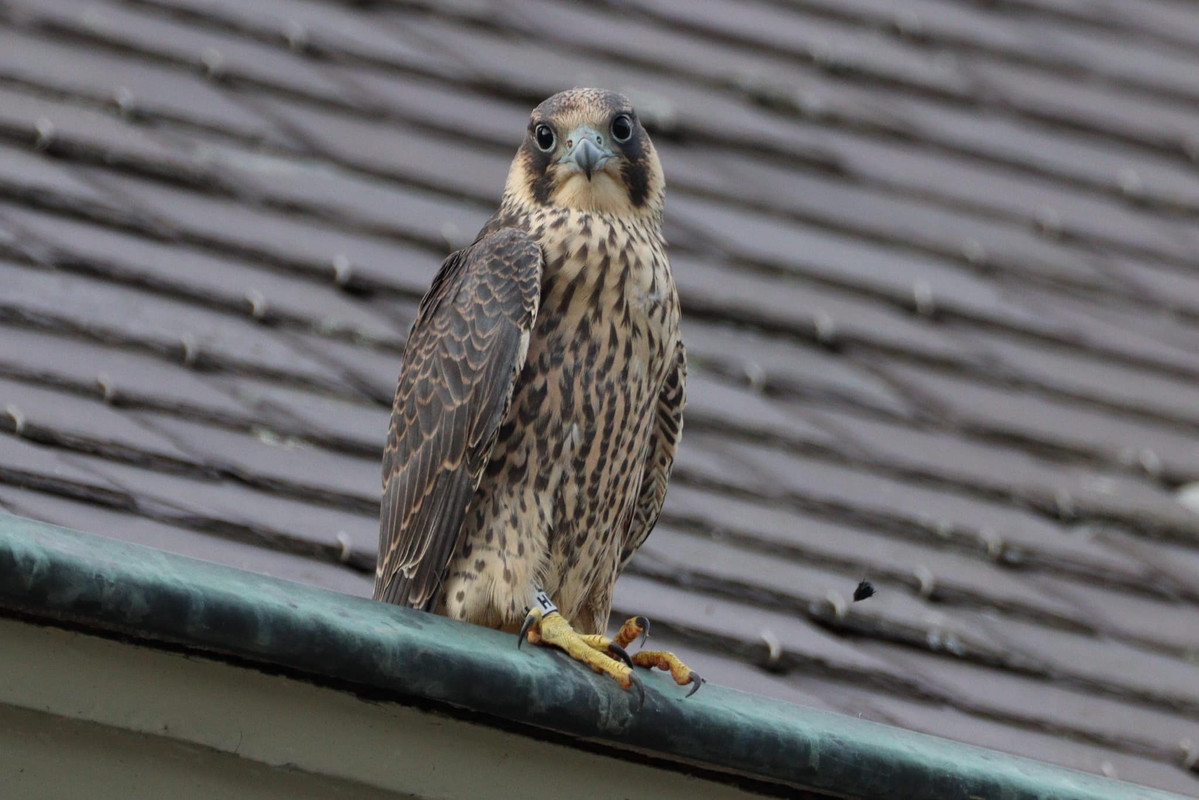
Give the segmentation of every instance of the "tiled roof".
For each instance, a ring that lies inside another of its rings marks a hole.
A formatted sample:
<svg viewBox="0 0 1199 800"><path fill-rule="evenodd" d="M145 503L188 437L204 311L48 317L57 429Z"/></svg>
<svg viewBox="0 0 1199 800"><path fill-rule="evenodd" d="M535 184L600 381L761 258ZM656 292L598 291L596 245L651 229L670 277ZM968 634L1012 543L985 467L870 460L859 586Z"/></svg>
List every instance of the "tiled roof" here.
<svg viewBox="0 0 1199 800"><path fill-rule="evenodd" d="M617 586L617 611L650 613L658 637L719 683L1190 794L1199 786L1199 361L1199 9L1181 0L829 0L347 3L331 0L0 0L0 509L365 596L377 540L378 465L404 333L442 256L469 241L495 205L530 107L561 87L590 83L627 91L651 126L670 183L667 222L692 366L687 430L662 523ZM861 578L877 586L876 598L850 602Z"/></svg>

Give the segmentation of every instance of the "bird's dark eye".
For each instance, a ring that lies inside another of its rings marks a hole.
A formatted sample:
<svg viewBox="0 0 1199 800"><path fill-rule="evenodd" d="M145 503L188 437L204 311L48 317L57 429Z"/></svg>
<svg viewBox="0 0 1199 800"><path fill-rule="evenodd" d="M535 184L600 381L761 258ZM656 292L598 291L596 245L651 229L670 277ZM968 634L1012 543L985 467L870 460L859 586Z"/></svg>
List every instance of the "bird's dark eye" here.
<svg viewBox="0 0 1199 800"><path fill-rule="evenodd" d="M543 151L547 152L553 149L555 142L555 135L552 129L546 124L540 124L535 128L534 135L537 146Z"/></svg>
<svg viewBox="0 0 1199 800"><path fill-rule="evenodd" d="M621 143L626 142L631 138L633 131L633 124L631 118L625 114L621 114L614 118L612 125L612 134L614 139Z"/></svg>

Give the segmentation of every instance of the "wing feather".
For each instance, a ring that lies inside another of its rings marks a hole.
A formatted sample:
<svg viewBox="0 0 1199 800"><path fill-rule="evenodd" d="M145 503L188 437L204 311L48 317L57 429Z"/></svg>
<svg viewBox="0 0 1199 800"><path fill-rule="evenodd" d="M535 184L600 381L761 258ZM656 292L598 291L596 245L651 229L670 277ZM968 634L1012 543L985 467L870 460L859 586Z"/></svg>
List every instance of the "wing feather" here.
<svg viewBox="0 0 1199 800"><path fill-rule="evenodd" d="M639 491L623 543L620 566L622 570L632 556L648 537L659 517L664 501L676 450L681 437L684 410L686 402L686 360L685 351L680 340L675 352L675 367L668 376L661 389L655 411L654 426L647 449Z"/></svg>
<svg viewBox="0 0 1199 800"><path fill-rule="evenodd" d="M383 461L383 492L380 521L380 541L374 599L427 609L436 605L453 552L460 545L465 516L495 442L495 436L511 402L515 381L524 365L526 341L537 315L543 259L538 245L523 231L503 228L447 258L422 302L405 349Z"/></svg>

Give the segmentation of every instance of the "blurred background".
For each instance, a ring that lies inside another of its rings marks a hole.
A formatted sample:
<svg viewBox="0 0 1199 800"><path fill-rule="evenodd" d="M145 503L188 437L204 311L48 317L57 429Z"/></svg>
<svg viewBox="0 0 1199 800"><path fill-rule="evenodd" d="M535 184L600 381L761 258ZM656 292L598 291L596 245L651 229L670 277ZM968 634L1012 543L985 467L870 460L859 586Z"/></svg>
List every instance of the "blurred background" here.
<svg viewBox="0 0 1199 800"><path fill-rule="evenodd" d="M690 407L673 485L660 526L618 584L615 616L648 613L657 644L678 650L705 677L725 685L1189 794L1199 787L1199 323L1199 5L1181 0L626 0L561 2L266 0L0 0L0 510L354 594L369 595L375 558L380 455L404 334L442 257L468 242L495 207L532 106L561 88L594 84L628 93L651 132L668 176L667 229L691 358ZM854 604L853 588L866 578L878 595Z"/></svg>

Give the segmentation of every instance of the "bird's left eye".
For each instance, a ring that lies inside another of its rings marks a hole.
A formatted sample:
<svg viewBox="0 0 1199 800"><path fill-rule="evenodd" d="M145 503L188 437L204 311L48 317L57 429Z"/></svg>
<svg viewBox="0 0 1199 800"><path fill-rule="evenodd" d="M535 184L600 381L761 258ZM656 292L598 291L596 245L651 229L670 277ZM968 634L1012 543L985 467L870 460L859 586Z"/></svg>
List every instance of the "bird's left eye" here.
<svg viewBox="0 0 1199 800"><path fill-rule="evenodd" d="M555 142L555 136L553 131L547 124L539 124L534 131L535 140L538 147L543 151L547 152L553 149Z"/></svg>
<svg viewBox="0 0 1199 800"><path fill-rule="evenodd" d="M626 142L631 138L633 131L633 124L631 118L625 114L616 116L612 123L612 135L615 140L619 142Z"/></svg>

